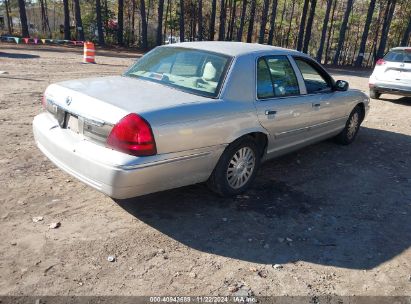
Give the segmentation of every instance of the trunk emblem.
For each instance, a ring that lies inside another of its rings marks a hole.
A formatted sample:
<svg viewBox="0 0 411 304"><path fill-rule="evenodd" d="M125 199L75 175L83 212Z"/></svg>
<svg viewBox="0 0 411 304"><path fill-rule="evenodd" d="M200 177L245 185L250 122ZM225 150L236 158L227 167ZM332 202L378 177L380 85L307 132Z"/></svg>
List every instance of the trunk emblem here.
<svg viewBox="0 0 411 304"><path fill-rule="evenodd" d="M72 101L72 97L68 96L65 101L65 103L69 106L70 105Z"/></svg>

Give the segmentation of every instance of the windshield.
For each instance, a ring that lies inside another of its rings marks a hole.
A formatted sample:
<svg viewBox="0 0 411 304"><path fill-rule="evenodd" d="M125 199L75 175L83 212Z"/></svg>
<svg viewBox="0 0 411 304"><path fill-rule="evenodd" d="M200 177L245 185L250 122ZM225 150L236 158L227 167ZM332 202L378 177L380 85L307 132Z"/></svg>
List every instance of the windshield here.
<svg viewBox="0 0 411 304"><path fill-rule="evenodd" d="M231 58L227 56L199 50L188 49L176 47L158 47L144 56L133 65L124 75L130 77L140 78L173 87L196 94L213 97L217 96L225 76Z"/></svg>
<svg viewBox="0 0 411 304"><path fill-rule="evenodd" d="M398 62L411 63L411 52L407 50L408 51L402 50L394 50L396 51L391 51L385 55L384 60L392 62Z"/></svg>

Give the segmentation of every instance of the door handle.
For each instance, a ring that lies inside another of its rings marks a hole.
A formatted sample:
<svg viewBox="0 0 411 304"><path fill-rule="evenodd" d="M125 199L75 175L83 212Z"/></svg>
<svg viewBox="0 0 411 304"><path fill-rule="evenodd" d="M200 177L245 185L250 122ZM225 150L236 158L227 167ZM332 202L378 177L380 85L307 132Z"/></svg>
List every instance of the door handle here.
<svg viewBox="0 0 411 304"><path fill-rule="evenodd" d="M317 108L321 107L321 104L319 103L314 103L313 102L312 107Z"/></svg>
<svg viewBox="0 0 411 304"><path fill-rule="evenodd" d="M273 115L277 113L277 111L273 110L266 110L265 113L265 115Z"/></svg>

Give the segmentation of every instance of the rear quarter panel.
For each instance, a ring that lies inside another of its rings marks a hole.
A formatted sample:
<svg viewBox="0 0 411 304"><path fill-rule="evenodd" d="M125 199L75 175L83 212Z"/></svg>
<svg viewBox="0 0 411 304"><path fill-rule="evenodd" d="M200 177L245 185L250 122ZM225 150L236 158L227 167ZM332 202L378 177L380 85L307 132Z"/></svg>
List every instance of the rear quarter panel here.
<svg viewBox="0 0 411 304"><path fill-rule="evenodd" d="M152 127L156 141L158 153L167 153L190 150L221 145L226 145L245 134L253 132L266 132L259 123L252 102L246 103L218 99L196 104L190 104L163 110L143 114L150 123Z"/></svg>

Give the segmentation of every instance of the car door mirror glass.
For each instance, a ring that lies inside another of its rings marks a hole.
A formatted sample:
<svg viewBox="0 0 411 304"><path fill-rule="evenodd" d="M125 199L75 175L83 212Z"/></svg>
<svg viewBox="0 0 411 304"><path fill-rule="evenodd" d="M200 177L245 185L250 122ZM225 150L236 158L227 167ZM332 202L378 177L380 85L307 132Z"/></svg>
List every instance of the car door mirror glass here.
<svg viewBox="0 0 411 304"><path fill-rule="evenodd" d="M337 80L335 84L335 86L336 90L341 91L347 91L349 87L349 83L347 81L341 80Z"/></svg>

